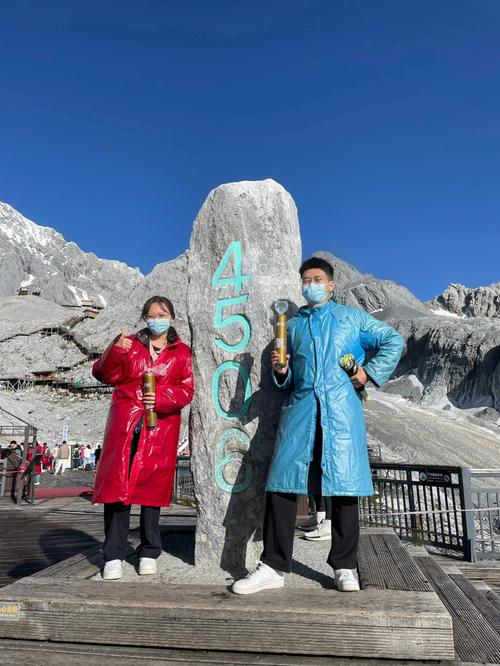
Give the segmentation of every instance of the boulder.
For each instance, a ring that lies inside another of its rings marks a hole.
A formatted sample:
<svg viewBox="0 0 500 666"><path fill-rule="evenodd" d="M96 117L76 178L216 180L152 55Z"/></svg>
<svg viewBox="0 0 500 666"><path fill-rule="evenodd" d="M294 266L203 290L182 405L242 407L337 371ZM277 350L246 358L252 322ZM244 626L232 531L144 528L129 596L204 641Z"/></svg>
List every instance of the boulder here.
<svg viewBox="0 0 500 666"><path fill-rule="evenodd" d="M265 480L272 455L282 396L272 383L270 357L273 344L273 302L278 299L289 299L292 314L301 297L298 269L301 261L301 242L296 207L292 198L284 188L272 180L223 184L210 193L194 223L188 256L188 319L191 330L196 391L191 408L190 433L193 472L198 512L195 558L197 566L219 566L234 574L254 565L260 554Z"/></svg>
<svg viewBox="0 0 500 666"><path fill-rule="evenodd" d="M420 403L424 389L423 385L415 375L409 375L405 376L402 376L388 382L383 389L384 392L398 395L415 403Z"/></svg>

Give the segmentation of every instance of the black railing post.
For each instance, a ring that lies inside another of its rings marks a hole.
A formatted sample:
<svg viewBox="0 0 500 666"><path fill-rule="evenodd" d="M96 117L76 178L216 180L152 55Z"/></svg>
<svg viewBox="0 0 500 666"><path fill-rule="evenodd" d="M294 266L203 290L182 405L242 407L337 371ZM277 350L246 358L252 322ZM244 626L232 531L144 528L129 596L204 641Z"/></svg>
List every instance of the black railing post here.
<svg viewBox="0 0 500 666"><path fill-rule="evenodd" d="M413 489L412 470L407 468L406 473L407 485L408 489L409 509L411 513L410 516L410 522L412 534L413 536L417 530L417 525L416 514L414 513L416 509L414 498Z"/></svg>
<svg viewBox="0 0 500 666"><path fill-rule="evenodd" d="M470 470L467 468L460 468L459 473L459 478L460 484L459 491L460 495L463 538L463 552L465 560L471 562L476 562L476 542L475 538L476 532L472 499Z"/></svg>

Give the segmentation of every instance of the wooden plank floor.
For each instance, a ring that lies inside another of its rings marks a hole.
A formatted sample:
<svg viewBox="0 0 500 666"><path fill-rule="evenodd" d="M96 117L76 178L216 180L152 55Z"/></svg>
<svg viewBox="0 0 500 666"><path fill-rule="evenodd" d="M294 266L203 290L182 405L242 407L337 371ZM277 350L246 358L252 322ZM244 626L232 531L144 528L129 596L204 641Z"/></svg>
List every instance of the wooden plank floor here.
<svg viewBox="0 0 500 666"><path fill-rule="evenodd" d="M413 592L397 590L367 590L358 594L347 594L328 589L285 589L248 596L234 595L223 586L183 585L144 585L140 583L109 585L90 580L59 579L30 577L2 589L2 603L20 603L20 618L16 621L0 623L0 636L14 640L28 636L38 640L67 641L69 636L75 643L83 638L75 628L84 626L86 635L92 636L93 643L174 648L181 645L205 649L252 652L326 655L402 659L452 659L454 655L452 626L449 614L433 592Z"/></svg>
<svg viewBox="0 0 500 666"><path fill-rule="evenodd" d="M433 554L434 559L440 564L444 566L452 564L456 566L460 571L464 575L472 582L485 582L496 594L500 595L500 560L494 560L471 563L455 558L446 557L441 555Z"/></svg>
<svg viewBox="0 0 500 666"><path fill-rule="evenodd" d="M72 498L64 500L60 499L33 506L2 506L0 512L0 522L2 533L2 547L0 551L0 587L9 584L20 578L34 574L74 556L79 556L81 565L86 559L88 554L101 549L103 535L102 507L93 507L86 500ZM162 513L160 525L162 532L175 531L192 528L196 521L192 510L179 507L166 514ZM139 511L133 508L131 518L131 530L138 530ZM101 560L97 557L91 560L100 564Z"/></svg>
<svg viewBox="0 0 500 666"><path fill-rule="evenodd" d="M363 589L389 589L423 591L431 591L431 586L423 574L392 529L365 529L361 531L358 556L360 580Z"/></svg>
<svg viewBox="0 0 500 666"><path fill-rule="evenodd" d="M51 500L42 505L21 508L0 506L0 517L3 532L0 553L0 583L7 584L20 577L38 572L36 578L66 577L88 578L98 571L101 565L102 516L100 508L94 507L81 500ZM467 640L464 627L455 628L455 645L459 657L472 663L495 663L498 658L495 627L500 600L492 590L500 591L500 563L488 563L468 564L455 559L436 556L450 574L442 573L469 602L466 613L476 613L494 634L493 639L474 627ZM391 530L380 529L362 535L360 542L360 576L365 592L381 590L435 590L439 593L438 587L424 567L418 568L410 548L403 548ZM193 529L196 520L192 510L184 515L162 517L162 531ZM305 664L310 662L274 661L278 656L266 655L264 662L264 655L250 655L247 662L235 653L236 662L216 660L216 663ZM37 656L37 650L25 647L26 664L47 664L46 659ZM83 662L76 647L72 646L67 653L67 666ZM176 663L185 653L170 647L169 663ZM104 645L95 656L96 666L107 659ZM478 652L476 648L486 641L489 645L489 651ZM339 656L327 663L348 663ZM470 586L472 581L482 596L478 598ZM131 522L132 528L137 529L137 511ZM199 663L189 658L185 663ZM458 621L451 611L455 626ZM203 657L203 649L195 652ZM371 659L368 663L373 666L377 663ZM151 661L159 656L150 654ZM304 634L304 623L299 634ZM461 612L462 619L469 616Z"/></svg>
<svg viewBox="0 0 500 666"><path fill-rule="evenodd" d="M397 660L332 657L303 655L297 656L291 655L244 653L182 649L152 648L143 647L105 646L89 644L53 643L38 641L5 640L0 640L0 665L7 666L18 664L25 666L89 666L125 666L141 664L148 666L184 666L194 664L209 666L216 664L220 666L430 666L430 661L410 660ZM462 662L445 660L439 662L439 666L478 666Z"/></svg>
<svg viewBox="0 0 500 666"><path fill-rule="evenodd" d="M99 545L102 538L102 518L96 514L75 520L74 516L31 512L28 508L18 509L2 509L0 516L2 535L2 547L0 551L0 586L6 585L17 579L31 574L77 553Z"/></svg>
<svg viewBox="0 0 500 666"><path fill-rule="evenodd" d="M454 641L457 654L462 660L483 663L500 663L500 624L494 622L495 627L490 624L491 620L495 615L496 610L490 603L487 617L482 616L482 608L480 604L468 598L464 590L455 583L450 576L446 574L436 561L431 556L414 558L447 608L453 620Z"/></svg>

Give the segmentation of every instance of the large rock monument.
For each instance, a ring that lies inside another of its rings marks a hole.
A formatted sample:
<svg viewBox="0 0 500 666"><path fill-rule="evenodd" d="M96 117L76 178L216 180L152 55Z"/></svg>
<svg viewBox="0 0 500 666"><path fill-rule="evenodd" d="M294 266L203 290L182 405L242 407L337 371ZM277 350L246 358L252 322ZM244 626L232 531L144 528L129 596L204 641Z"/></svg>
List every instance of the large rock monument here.
<svg viewBox="0 0 500 666"><path fill-rule="evenodd" d="M193 472L198 511L195 560L197 566L220 567L234 574L254 564L260 553L265 479L273 452L277 423L282 395L272 385L270 357L273 338L273 302L278 299L289 299L292 313L300 301L300 283L298 271L301 259L301 241L296 207L290 194L274 180L223 184L210 193L194 223L188 256L188 318L191 331L196 388L190 419L190 436Z"/></svg>

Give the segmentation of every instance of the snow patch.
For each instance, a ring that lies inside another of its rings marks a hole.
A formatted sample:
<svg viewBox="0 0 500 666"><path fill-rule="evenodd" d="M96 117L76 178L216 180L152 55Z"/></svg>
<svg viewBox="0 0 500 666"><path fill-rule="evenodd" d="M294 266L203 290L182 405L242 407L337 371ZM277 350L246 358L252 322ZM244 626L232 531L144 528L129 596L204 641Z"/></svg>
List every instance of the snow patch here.
<svg viewBox="0 0 500 666"><path fill-rule="evenodd" d="M29 277L21 282L20 287L27 287L31 285L35 279L35 276L31 274L29 274Z"/></svg>
<svg viewBox="0 0 500 666"><path fill-rule="evenodd" d="M466 318L465 315L460 315L446 310L440 309L430 309L431 312L436 315L441 316L457 318Z"/></svg>

